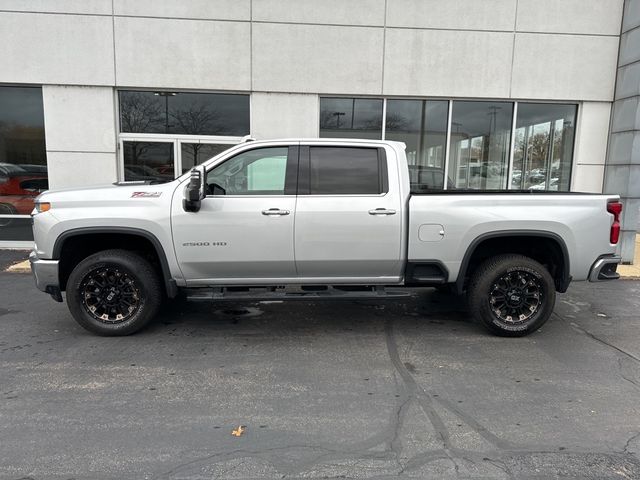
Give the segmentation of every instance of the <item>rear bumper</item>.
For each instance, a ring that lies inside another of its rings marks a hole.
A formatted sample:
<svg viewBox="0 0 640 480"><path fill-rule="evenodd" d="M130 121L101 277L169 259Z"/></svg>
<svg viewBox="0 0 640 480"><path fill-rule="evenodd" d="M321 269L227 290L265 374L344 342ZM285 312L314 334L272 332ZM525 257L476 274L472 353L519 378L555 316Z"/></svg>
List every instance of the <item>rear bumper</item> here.
<svg viewBox="0 0 640 480"><path fill-rule="evenodd" d="M617 265L621 263L621 257L616 255L609 255L598 258L591 268L588 281L593 282L612 280L618 279L621 276L616 272Z"/></svg>
<svg viewBox="0 0 640 480"><path fill-rule="evenodd" d="M35 282L37 288L42 291L48 293L57 301L62 301L59 283L59 260L50 260L40 259L37 255L35 251L32 251L29 257L32 272Z"/></svg>

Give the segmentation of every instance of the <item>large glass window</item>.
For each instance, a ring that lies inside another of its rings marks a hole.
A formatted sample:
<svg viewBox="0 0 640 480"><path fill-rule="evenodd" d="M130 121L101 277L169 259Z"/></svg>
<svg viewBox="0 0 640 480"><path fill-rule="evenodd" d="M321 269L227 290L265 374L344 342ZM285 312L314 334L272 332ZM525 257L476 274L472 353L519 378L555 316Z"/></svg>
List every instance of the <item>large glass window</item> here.
<svg viewBox="0 0 640 480"><path fill-rule="evenodd" d="M372 148L325 147L310 147L310 194L377 194L382 192L381 162L378 153L378 149Z"/></svg>
<svg viewBox="0 0 640 480"><path fill-rule="evenodd" d="M285 195L285 189L288 147L276 147L274 148L261 148L241 153L212 169L207 175L207 189L209 195Z"/></svg>
<svg viewBox="0 0 640 480"><path fill-rule="evenodd" d="M368 138L400 141L405 143L412 192L455 188L484 190L525 189L555 191L569 191L577 111L578 105L548 103L403 99L337 98L320 98L320 137ZM512 118L517 106L517 119ZM451 140L447 146L447 134Z"/></svg>
<svg viewBox="0 0 640 480"><path fill-rule="evenodd" d="M520 102L518 106L516 125L512 179L512 189L526 189L560 191L568 191L570 186L570 176L572 162L577 105L555 104L537 104Z"/></svg>
<svg viewBox="0 0 640 480"><path fill-rule="evenodd" d="M32 236L30 219L19 217L29 215L33 209L35 197L48 188L42 92L40 87L24 87L0 86L0 241L31 241Z"/></svg>
<svg viewBox="0 0 640 480"><path fill-rule="evenodd" d="M355 138L382 139L383 105L382 99L353 98L320 98L320 137L329 138Z"/></svg>
<svg viewBox="0 0 640 480"><path fill-rule="evenodd" d="M159 91L126 91L119 91L120 131L122 167L122 177L125 181L146 180L157 182L169 181L239 142L242 136L249 134L250 117L249 108L249 95L237 94L203 93Z"/></svg>
<svg viewBox="0 0 640 480"><path fill-rule="evenodd" d="M450 153L448 174L455 188L490 190L507 188L507 175L509 159L513 103L501 102L488 102L454 101L452 111Z"/></svg>
<svg viewBox="0 0 640 480"><path fill-rule="evenodd" d="M387 100L385 139L404 142L406 146L406 152L409 169L412 190L443 189L446 142L448 107L448 101L402 100Z"/></svg>
<svg viewBox="0 0 640 480"><path fill-rule="evenodd" d="M249 95L206 93L130 91L119 91L120 107L120 120L121 132L132 133L153 133L199 135L245 136L249 133Z"/></svg>

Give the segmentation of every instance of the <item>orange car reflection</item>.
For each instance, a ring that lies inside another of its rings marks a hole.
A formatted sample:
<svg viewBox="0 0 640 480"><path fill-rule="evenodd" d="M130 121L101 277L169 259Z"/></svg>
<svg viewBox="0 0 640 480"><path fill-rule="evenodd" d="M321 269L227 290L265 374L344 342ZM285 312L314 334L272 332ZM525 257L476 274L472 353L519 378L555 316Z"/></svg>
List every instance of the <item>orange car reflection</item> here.
<svg viewBox="0 0 640 480"><path fill-rule="evenodd" d="M48 189L48 179L46 166L38 165L18 165L6 163L0 163L0 214L15 214L26 215L30 214L34 206L34 200L40 193Z"/></svg>

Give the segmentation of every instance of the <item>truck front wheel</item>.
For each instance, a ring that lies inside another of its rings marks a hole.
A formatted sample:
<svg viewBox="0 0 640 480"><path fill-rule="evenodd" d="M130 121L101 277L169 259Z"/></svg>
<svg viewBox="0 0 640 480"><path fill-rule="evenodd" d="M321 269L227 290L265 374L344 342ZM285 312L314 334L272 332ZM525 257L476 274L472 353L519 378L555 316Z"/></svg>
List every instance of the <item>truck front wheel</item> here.
<svg viewBox="0 0 640 480"><path fill-rule="evenodd" d="M545 267L538 262L528 257L520 255L501 255L489 259L479 266L473 275L468 291L468 304L475 318L491 332L497 335L514 337L527 335L537 330L549 319L555 304L555 287L553 279Z"/></svg>
<svg viewBox="0 0 640 480"><path fill-rule="evenodd" d="M140 255L126 250L113 249L99 252L84 259L71 272L66 287L68 307L75 320L84 328L96 334L104 336L119 336L132 334L147 325L155 317L162 300L162 288L157 274L152 265Z"/></svg>

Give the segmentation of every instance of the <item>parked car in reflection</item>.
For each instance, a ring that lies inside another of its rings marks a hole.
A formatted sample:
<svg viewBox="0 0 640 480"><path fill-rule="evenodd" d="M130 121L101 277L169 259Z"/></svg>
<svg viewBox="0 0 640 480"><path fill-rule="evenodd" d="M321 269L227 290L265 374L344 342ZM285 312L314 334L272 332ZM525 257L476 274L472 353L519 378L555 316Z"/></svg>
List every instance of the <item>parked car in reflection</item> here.
<svg viewBox="0 0 640 480"><path fill-rule="evenodd" d="M7 163L0 163L0 215L29 215L33 209L34 205L34 199L42 192L48 190L48 180L46 167L41 165L31 165L25 164L19 165ZM5 225L9 223L10 219L0 219L0 225Z"/></svg>

